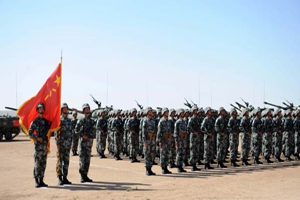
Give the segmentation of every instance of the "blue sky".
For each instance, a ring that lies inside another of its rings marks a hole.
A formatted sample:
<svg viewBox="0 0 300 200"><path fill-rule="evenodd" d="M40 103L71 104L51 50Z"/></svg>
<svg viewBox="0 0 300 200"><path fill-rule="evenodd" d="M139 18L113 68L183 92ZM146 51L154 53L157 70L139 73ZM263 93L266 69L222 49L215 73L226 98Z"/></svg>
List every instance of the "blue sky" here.
<svg viewBox="0 0 300 200"><path fill-rule="evenodd" d="M61 48L63 55L62 101L68 103L70 107L80 108L83 103L90 103L91 107L96 107L89 94L93 95L105 105L113 105L117 108L129 109L136 106L135 99L145 106L177 108L183 107L184 98L191 99L202 107L211 106L215 108L223 106L229 110L230 104L243 98L255 106L263 106L264 99L280 105L285 98L299 106L300 90L299 74L300 70L300 1L273 1L269 0L259 1L155 1L36 1L17 1L1 0L0 5L0 63L1 79L0 90L2 94L0 100L0 111L6 106L19 106L26 100L36 94L45 81L55 68L60 60Z"/></svg>

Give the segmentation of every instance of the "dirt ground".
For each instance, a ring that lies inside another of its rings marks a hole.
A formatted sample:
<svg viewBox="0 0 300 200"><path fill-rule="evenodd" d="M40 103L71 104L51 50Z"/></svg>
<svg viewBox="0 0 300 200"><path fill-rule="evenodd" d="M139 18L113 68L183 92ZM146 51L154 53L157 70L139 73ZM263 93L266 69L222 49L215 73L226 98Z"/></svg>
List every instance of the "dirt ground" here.
<svg viewBox="0 0 300 200"><path fill-rule="evenodd" d="M190 167L186 167L189 173L178 174L176 169L170 169L174 173L170 175L162 175L161 170L159 166L154 166L153 170L158 175L149 177L145 175L145 169L143 163L136 163L132 164L126 159L119 161L115 161L110 157L106 159L99 159L96 155L95 142L93 148L89 177L95 181L91 183L80 183L80 176L78 172L78 156L71 156L69 170L69 180L74 184L62 186L57 185L55 169L56 162L54 137L51 141L51 152L48 157L45 178L45 182L50 186L47 188L34 188L34 181L32 173L33 169L33 145L26 136L22 133L11 142L0 142L0 169L1 173L0 180L0 200L29 199L68 199L72 200L81 199L143 199L147 200L166 199L300 199L300 161L286 162L278 164L266 164L255 166L221 169L216 169L208 171L191 172Z"/></svg>

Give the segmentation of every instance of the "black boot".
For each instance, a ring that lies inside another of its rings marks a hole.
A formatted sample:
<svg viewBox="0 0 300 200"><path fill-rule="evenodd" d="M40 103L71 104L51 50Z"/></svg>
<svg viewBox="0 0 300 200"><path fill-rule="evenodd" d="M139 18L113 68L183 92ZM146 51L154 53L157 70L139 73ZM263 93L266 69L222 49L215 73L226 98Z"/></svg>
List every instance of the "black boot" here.
<svg viewBox="0 0 300 200"><path fill-rule="evenodd" d="M198 160L197 164L199 165L203 165L205 164L200 161L202 160Z"/></svg>
<svg viewBox="0 0 300 200"><path fill-rule="evenodd" d="M255 166L256 165L262 164L264 163L260 162L258 158L255 158L254 161Z"/></svg>
<svg viewBox="0 0 300 200"><path fill-rule="evenodd" d="M166 167L162 167L162 174L167 174L167 172L165 168Z"/></svg>
<svg viewBox="0 0 300 200"><path fill-rule="evenodd" d="M178 168L177 172L178 170L178 173L184 172L188 172L186 170L185 171L181 165L178 165L177 169Z"/></svg>
<svg viewBox="0 0 300 200"><path fill-rule="evenodd" d="M62 176L58 176L58 185L63 185L64 184L62 178Z"/></svg>
<svg viewBox="0 0 300 200"><path fill-rule="evenodd" d="M100 156L101 159L106 158L107 158L103 152Z"/></svg>
<svg viewBox="0 0 300 200"><path fill-rule="evenodd" d="M222 161L218 161L218 168L226 168L228 167L224 165Z"/></svg>
<svg viewBox="0 0 300 200"><path fill-rule="evenodd" d="M131 163L141 162L139 160L138 161L136 157L135 157L131 160Z"/></svg>
<svg viewBox="0 0 300 200"><path fill-rule="evenodd" d="M289 157L291 156L286 156L286 161L289 162L293 160Z"/></svg>
<svg viewBox="0 0 300 200"><path fill-rule="evenodd" d="M77 152L75 150L73 153L73 156L78 156Z"/></svg>
<svg viewBox="0 0 300 200"><path fill-rule="evenodd" d="M89 179L87 175L81 174L81 178L80 182L82 183L87 182L93 182L93 180Z"/></svg>
<svg viewBox="0 0 300 200"><path fill-rule="evenodd" d="M172 174L172 172L168 170L167 165L165 168L166 174Z"/></svg>
<svg viewBox="0 0 300 200"><path fill-rule="evenodd" d="M63 176L63 184L72 184L67 178L67 176Z"/></svg>
<svg viewBox="0 0 300 200"><path fill-rule="evenodd" d="M117 155L114 157L115 159L116 160L119 161L117 160L122 160L119 155Z"/></svg>
<svg viewBox="0 0 300 200"><path fill-rule="evenodd" d="M152 165L159 165L154 161L153 160Z"/></svg>
<svg viewBox="0 0 300 200"><path fill-rule="evenodd" d="M212 159L210 163L212 164L216 164L218 163L213 160Z"/></svg>
<svg viewBox="0 0 300 200"><path fill-rule="evenodd" d="M40 187L48 187L48 185L43 182L43 178L40 178Z"/></svg>
<svg viewBox="0 0 300 200"><path fill-rule="evenodd" d="M213 169L215 168L211 167L209 163L205 163L205 167L204 168L205 170L209 169Z"/></svg>
<svg viewBox="0 0 300 200"><path fill-rule="evenodd" d="M231 160L231 166L234 167L238 167L240 166L236 164L235 160Z"/></svg>
<svg viewBox="0 0 300 200"><path fill-rule="evenodd" d="M143 155L142 153L141 158L144 158L144 154Z"/></svg>
<svg viewBox="0 0 300 200"><path fill-rule="evenodd" d="M37 188L41 187L40 186L38 178L35 178L35 187Z"/></svg>
<svg viewBox="0 0 300 200"><path fill-rule="evenodd" d="M243 160L242 165L245 166L250 166L252 165L248 163L247 159L245 160Z"/></svg>
<svg viewBox="0 0 300 200"><path fill-rule="evenodd" d="M300 160L299 154L294 154L295 159L296 161Z"/></svg>
<svg viewBox="0 0 300 200"><path fill-rule="evenodd" d="M177 167L174 163L170 163L169 166L170 168L174 168Z"/></svg>
<svg viewBox="0 0 300 200"><path fill-rule="evenodd" d="M201 169L197 168L196 164L195 164L193 165L192 166L191 171L201 171Z"/></svg>
<svg viewBox="0 0 300 200"><path fill-rule="evenodd" d="M268 158L265 158L265 162L268 164L274 163Z"/></svg>
<svg viewBox="0 0 300 200"><path fill-rule="evenodd" d="M276 156L276 161L277 163L281 162L285 162L279 157L281 156Z"/></svg>

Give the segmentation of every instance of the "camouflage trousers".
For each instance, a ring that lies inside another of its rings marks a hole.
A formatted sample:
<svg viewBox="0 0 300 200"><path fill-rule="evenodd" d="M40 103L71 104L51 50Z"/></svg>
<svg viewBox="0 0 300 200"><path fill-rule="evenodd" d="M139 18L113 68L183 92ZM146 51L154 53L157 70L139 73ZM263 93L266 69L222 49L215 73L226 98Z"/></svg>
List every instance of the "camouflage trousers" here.
<svg viewBox="0 0 300 200"><path fill-rule="evenodd" d="M136 158L139 150L139 142L138 138L139 140L137 133L130 133L128 134L129 138L129 156L132 158Z"/></svg>
<svg viewBox="0 0 300 200"><path fill-rule="evenodd" d="M248 134L242 132L240 135L241 135L241 142L242 140L241 149L241 157L243 161L247 161L251 147L251 135L250 133Z"/></svg>
<svg viewBox="0 0 300 200"><path fill-rule="evenodd" d="M187 134L185 140L185 144L186 152L185 156L184 161L188 161L190 156L190 136L189 135L191 134Z"/></svg>
<svg viewBox="0 0 300 200"><path fill-rule="evenodd" d="M45 142L45 141L41 143L37 141L35 141L34 144L34 150L35 148L34 157L34 167L33 174L34 178L43 178L44 176L45 171L46 167L47 159L47 142Z"/></svg>
<svg viewBox="0 0 300 200"><path fill-rule="evenodd" d="M99 131L97 131L96 136L96 145L97 155L100 156L100 155L104 155L105 150L106 146L107 135L106 133L102 133Z"/></svg>
<svg viewBox="0 0 300 200"><path fill-rule="evenodd" d="M57 175L60 176L67 176L68 174L69 163L70 157L70 151L72 142L72 138L67 138L69 139L65 139L61 142L59 152L57 152L57 155L59 155L57 159L59 159L58 162L59 162L57 167Z"/></svg>
<svg viewBox="0 0 300 200"><path fill-rule="evenodd" d="M229 143L230 149L230 160L236 160L238 152L238 147L239 141L238 143L239 139L239 134L237 133L230 133L229 136L229 141L230 145Z"/></svg>
<svg viewBox="0 0 300 200"><path fill-rule="evenodd" d="M144 143L142 135L142 131L139 131L139 152L137 153L142 154L143 154Z"/></svg>
<svg viewBox="0 0 300 200"><path fill-rule="evenodd" d="M164 141L163 140L162 145L160 148L160 163L162 168L167 167L169 162L170 152L170 147L171 139L166 140L168 141Z"/></svg>
<svg viewBox="0 0 300 200"><path fill-rule="evenodd" d="M264 158L269 159L271 155L272 151L272 133L265 133L267 132L263 133L262 142L262 150Z"/></svg>
<svg viewBox="0 0 300 200"><path fill-rule="evenodd" d="M282 150L282 134L277 132L274 132L273 135L273 144L274 156L276 157L280 157Z"/></svg>
<svg viewBox="0 0 300 200"><path fill-rule="evenodd" d="M175 164L176 158L176 152L175 139L176 138L172 137L170 139L170 151L169 164Z"/></svg>
<svg viewBox="0 0 300 200"><path fill-rule="evenodd" d="M286 131L283 133L282 142L282 143L284 154L287 158L288 157L292 155L294 150L293 147L294 142L292 137L293 133L290 133Z"/></svg>
<svg viewBox="0 0 300 200"><path fill-rule="evenodd" d="M119 156L122 150L122 142L123 134L121 132L119 133L115 131L114 133L113 131L114 139L113 141L114 145L114 154L115 156Z"/></svg>
<svg viewBox="0 0 300 200"><path fill-rule="evenodd" d="M114 151L114 135L112 131L109 131L108 134L108 149L109 153L113 153Z"/></svg>
<svg viewBox="0 0 300 200"><path fill-rule="evenodd" d="M204 135L203 133L199 133L198 138L198 150L199 154L198 161L203 160L204 156Z"/></svg>
<svg viewBox="0 0 300 200"><path fill-rule="evenodd" d="M213 136L213 141L212 146L213 144L213 150L212 148L213 152L213 156L216 156L217 154L217 134L213 134L212 138Z"/></svg>
<svg viewBox="0 0 300 200"><path fill-rule="evenodd" d="M79 173L83 175L87 175L89 170L91 154L91 152L93 144L93 138L89 138L86 140L85 140L82 138L80 138L79 155Z"/></svg>
<svg viewBox="0 0 300 200"><path fill-rule="evenodd" d="M297 154L297 156L300 152L300 133L299 132L295 132L294 135L294 141L295 147L294 154Z"/></svg>
<svg viewBox="0 0 300 200"><path fill-rule="evenodd" d="M227 151L226 146L226 135L222 136L221 133L217 133L217 159L219 162L223 162L221 161L225 160L226 155Z"/></svg>
<svg viewBox="0 0 300 200"><path fill-rule="evenodd" d="M204 159L205 163L208 163L212 161L214 156L214 136L208 136L206 133L204 136Z"/></svg>
<svg viewBox="0 0 300 200"><path fill-rule="evenodd" d="M186 150L185 141L184 141L180 139L178 141L178 146L176 146L176 158L177 166L183 166L184 159L186 158Z"/></svg>
<svg viewBox="0 0 300 200"><path fill-rule="evenodd" d="M128 135L129 135L128 131L125 130L123 134L122 150L123 153L128 153L128 142L129 144Z"/></svg>
<svg viewBox="0 0 300 200"><path fill-rule="evenodd" d="M190 157L189 161L191 165L196 165L198 160L199 160L199 151L200 147L199 149L200 144L199 143L199 139L198 135L193 134L195 133L190 133L189 138L189 140L190 144L189 142L190 153Z"/></svg>
<svg viewBox="0 0 300 200"><path fill-rule="evenodd" d="M79 136L79 135L74 133L72 140L72 151L73 153L77 153L78 148Z"/></svg>
<svg viewBox="0 0 300 200"><path fill-rule="evenodd" d="M254 159L258 159L261 153L262 145L262 135L258 133L253 132L252 134L252 138L251 140L252 144L253 154Z"/></svg>
<svg viewBox="0 0 300 200"><path fill-rule="evenodd" d="M155 160L156 150L156 144L155 140L146 140L148 141L144 141L149 145L146 147L144 145L143 151L145 158L144 156L145 162L145 167L150 167L151 169L153 162L154 158Z"/></svg>

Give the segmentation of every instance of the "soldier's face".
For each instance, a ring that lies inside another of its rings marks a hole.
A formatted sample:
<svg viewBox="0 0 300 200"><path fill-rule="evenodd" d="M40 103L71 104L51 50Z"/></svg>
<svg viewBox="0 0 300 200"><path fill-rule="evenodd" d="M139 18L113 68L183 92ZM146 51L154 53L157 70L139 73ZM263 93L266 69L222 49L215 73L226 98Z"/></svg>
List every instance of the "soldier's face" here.
<svg viewBox="0 0 300 200"><path fill-rule="evenodd" d="M165 111L164 113L164 117L168 117L169 115L169 111Z"/></svg>
<svg viewBox="0 0 300 200"><path fill-rule="evenodd" d="M62 113L65 114L67 114L68 113L68 109L65 107L62 108Z"/></svg>
<svg viewBox="0 0 300 200"><path fill-rule="evenodd" d="M38 110L39 115L40 114L44 114L44 107L39 107Z"/></svg>
<svg viewBox="0 0 300 200"><path fill-rule="evenodd" d="M133 111L135 112L132 112L132 116L135 117L136 117L137 113L138 112Z"/></svg>
<svg viewBox="0 0 300 200"><path fill-rule="evenodd" d="M184 112L181 112L180 115L181 118L184 118L185 114Z"/></svg>
<svg viewBox="0 0 300 200"><path fill-rule="evenodd" d="M232 114L233 117L236 117L237 116L237 112L235 110Z"/></svg>
<svg viewBox="0 0 300 200"><path fill-rule="evenodd" d="M86 115L90 114L90 108L88 107L87 106L84 110L84 114Z"/></svg>
<svg viewBox="0 0 300 200"><path fill-rule="evenodd" d="M261 117L261 112L258 112L257 115L257 117Z"/></svg>
<svg viewBox="0 0 300 200"><path fill-rule="evenodd" d="M153 113L151 109L149 112L148 110L148 116L153 117Z"/></svg>
<svg viewBox="0 0 300 200"><path fill-rule="evenodd" d="M278 112L277 116L280 117L282 116L282 113L280 112Z"/></svg>
<svg viewBox="0 0 300 200"><path fill-rule="evenodd" d="M173 111L170 115L172 118L175 117L175 112Z"/></svg>
<svg viewBox="0 0 300 200"><path fill-rule="evenodd" d="M226 114L224 110L222 110L220 114L222 115L220 116L225 116Z"/></svg>
<svg viewBox="0 0 300 200"><path fill-rule="evenodd" d="M75 114L73 116L75 120L77 118L77 114Z"/></svg>

